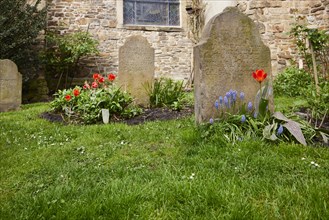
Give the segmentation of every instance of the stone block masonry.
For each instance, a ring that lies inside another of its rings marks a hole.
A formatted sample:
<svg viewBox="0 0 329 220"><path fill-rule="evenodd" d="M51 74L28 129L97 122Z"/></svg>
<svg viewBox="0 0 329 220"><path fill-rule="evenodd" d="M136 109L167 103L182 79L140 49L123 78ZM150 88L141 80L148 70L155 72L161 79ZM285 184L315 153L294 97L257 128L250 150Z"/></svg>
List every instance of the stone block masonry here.
<svg viewBox="0 0 329 220"><path fill-rule="evenodd" d="M98 65L104 72L118 72L118 63L119 49L124 43L126 38L135 35L140 35L146 38L151 45L155 50L155 73L157 77L164 76L176 79L186 79L190 76L191 70L191 58L193 43L189 40L186 25L181 28L134 28L128 28L119 23L117 14L122 12L122 8L118 7L118 1L114 0L53 0L48 2L48 28L58 30L63 33L78 30L88 30L100 43L99 48L101 52L99 58L86 61L85 66L88 67L85 71L96 71L99 69L94 67L96 60ZM295 48L291 39L288 34L292 25L297 17L302 18L312 27L329 30L329 0L237 0L238 8L256 22L262 35L262 39L271 51L271 59L273 76L286 67L292 64L291 59L297 56ZM181 1L182 5L181 11L182 19L182 23L186 22L186 13L183 4L187 1Z"/></svg>
<svg viewBox="0 0 329 220"><path fill-rule="evenodd" d="M292 58L297 57L297 51L293 43L293 39L289 36L289 32L293 23L295 23L297 19L300 19L311 28L319 28L325 30L329 30L329 0L237 0L239 9L251 18L257 23L258 23L262 34L262 38L265 44L270 47L271 51L272 67L273 74L275 75L286 67L292 64Z"/></svg>
<svg viewBox="0 0 329 220"><path fill-rule="evenodd" d="M118 25L117 18L118 10L116 0L53 0L48 5L48 29L58 30L60 33L71 32L78 30L88 30L99 43L100 56L96 59L90 59L83 65L90 67L84 71L97 71L99 66L102 71L117 73L118 71L119 48L124 45L125 40L130 36L139 35L144 36L155 50L155 74L157 78L162 76L180 80L187 80L191 72L191 57L193 44L188 38L186 28L154 28L154 30L147 28L130 28L120 27L123 25ZM95 63L98 63L96 68Z"/></svg>

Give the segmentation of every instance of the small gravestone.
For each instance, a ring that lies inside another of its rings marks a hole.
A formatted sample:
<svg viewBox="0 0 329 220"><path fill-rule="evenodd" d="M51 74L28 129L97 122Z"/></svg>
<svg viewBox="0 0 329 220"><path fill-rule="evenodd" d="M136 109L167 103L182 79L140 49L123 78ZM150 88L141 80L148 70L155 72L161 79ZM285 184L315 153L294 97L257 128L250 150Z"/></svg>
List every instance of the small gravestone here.
<svg viewBox="0 0 329 220"><path fill-rule="evenodd" d="M0 60L0 112L3 112L11 110L15 110L19 108L21 104L22 98L22 77L20 73L18 71L16 64L10 60L6 59L4 60Z"/></svg>
<svg viewBox="0 0 329 220"><path fill-rule="evenodd" d="M225 93L231 89L236 91L245 93L245 100L254 102L256 94L259 88L259 84L253 79L252 74L256 69L263 69L268 75L266 80L271 80L271 65L270 50L263 43L256 25L251 19L239 11L237 8L229 7L219 14L213 17L207 24L203 33L200 43L194 47L195 87L195 107L196 123L207 122L212 116L214 109L213 107L216 99L220 96L225 96ZM273 97L269 100L272 105Z"/></svg>
<svg viewBox="0 0 329 220"><path fill-rule="evenodd" d="M149 103L149 96L147 92L146 88L152 84L154 80L154 50L148 42L147 39L141 36L132 36L127 38L125 44L119 48L119 65L118 82L122 88L127 90L135 99L135 103L146 107Z"/></svg>

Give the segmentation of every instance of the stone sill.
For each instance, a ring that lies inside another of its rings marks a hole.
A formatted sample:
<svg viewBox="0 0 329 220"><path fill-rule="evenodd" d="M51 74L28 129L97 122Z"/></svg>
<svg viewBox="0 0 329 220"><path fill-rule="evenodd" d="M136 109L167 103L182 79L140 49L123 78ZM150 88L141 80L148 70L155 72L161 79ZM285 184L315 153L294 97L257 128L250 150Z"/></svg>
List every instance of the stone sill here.
<svg viewBox="0 0 329 220"><path fill-rule="evenodd" d="M150 31L167 32L182 32L185 30L181 27L177 27L161 26L146 26L128 25L123 25L117 28L120 28L130 30Z"/></svg>

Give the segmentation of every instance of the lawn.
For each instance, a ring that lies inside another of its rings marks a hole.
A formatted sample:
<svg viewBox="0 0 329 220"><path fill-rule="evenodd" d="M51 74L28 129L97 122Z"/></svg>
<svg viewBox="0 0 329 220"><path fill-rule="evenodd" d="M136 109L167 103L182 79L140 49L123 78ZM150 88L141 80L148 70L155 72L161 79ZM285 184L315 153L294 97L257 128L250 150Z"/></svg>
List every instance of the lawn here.
<svg viewBox="0 0 329 220"><path fill-rule="evenodd" d="M52 123L39 118L39 114L49 109L47 104L23 105L22 110L16 112L0 113L0 165L0 219L329 219L329 148L306 146L291 143L269 144L259 140L246 140L234 145L221 141L207 141L196 131L193 117L172 121L153 122L132 126L121 124L95 125L81 126ZM293 102L285 99L280 99L282 109Z"/></svg>

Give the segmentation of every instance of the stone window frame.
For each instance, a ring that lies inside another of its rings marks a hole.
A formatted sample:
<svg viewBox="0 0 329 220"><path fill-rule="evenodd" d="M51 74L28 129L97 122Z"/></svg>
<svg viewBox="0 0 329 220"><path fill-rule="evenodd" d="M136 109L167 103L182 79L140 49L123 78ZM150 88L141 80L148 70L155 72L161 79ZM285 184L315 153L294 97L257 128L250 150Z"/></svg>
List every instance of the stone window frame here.
<svg viewBox="0 0 329 220"><path fill-rule="evenodd" d="M125 29L130 30L152 31L156 31L175 32L180 32L185 31L183 30L187 28L187 14L185 10L186 6L186 0L179 0L180 8L180 26L166 26L146 25L138 25L124 24L123 19L123 1L125 0L116 0L117 23L117 28Z"/></svg>

